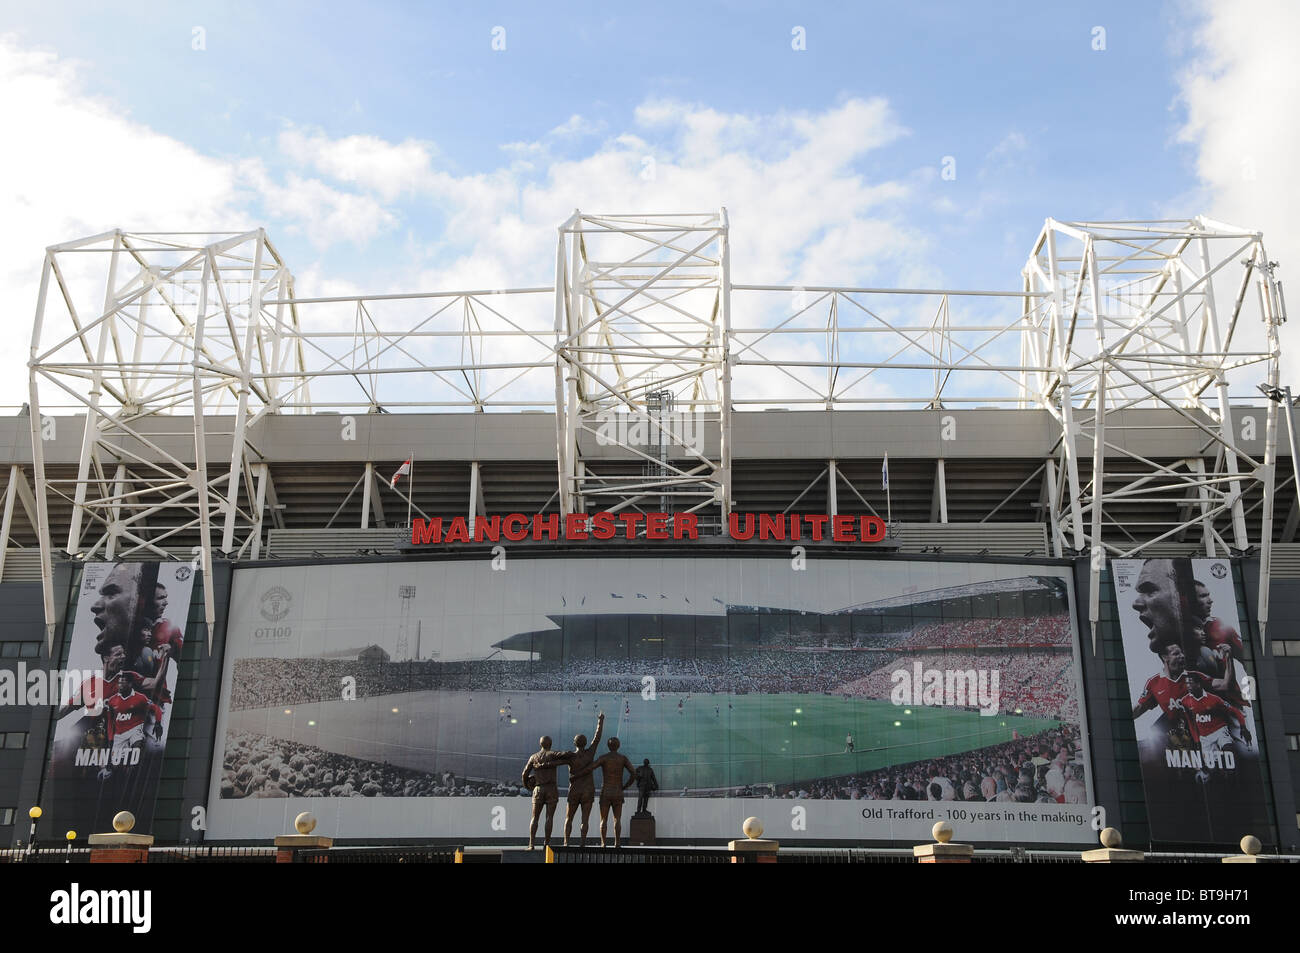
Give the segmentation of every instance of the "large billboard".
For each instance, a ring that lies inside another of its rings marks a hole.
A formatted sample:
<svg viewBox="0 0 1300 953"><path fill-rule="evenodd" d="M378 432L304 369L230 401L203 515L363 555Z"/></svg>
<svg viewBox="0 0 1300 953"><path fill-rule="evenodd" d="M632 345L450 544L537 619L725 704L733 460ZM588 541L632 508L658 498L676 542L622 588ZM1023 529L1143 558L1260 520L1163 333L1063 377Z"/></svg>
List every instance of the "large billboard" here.
<svg viewBox="0 0 1300 953"><path fill-rule="evenodd" d="M192 591L194 574L189 562L98 562L85 564L72 625L67 669L86 674L78 684L65 684L56 719L49 768L49 798L55 830L73 829L82 834L109 831L114 814L127 809L136 816L136 832L150 832L163 752L166 743Z"/></svg>
<svg viewBox="0 0 1300 953"><path fill-rule="evenodd" d="M614 735L633 766L649 760L659 785L650 802L659 837L718 841L736 836L745 816L760 815L772 836L782 839L926 842L936 820L949 820L960 836L986 842L1092 843L1091 784L1069 572L1061 567L836 558L571 556L236 568L207 823L210 839L263 838L288 831L297 812L312 810L323 833L339 838L432 837L478 840L527 837L531 801L520 774L544 734L561 750L605 715L601 753ZM570 779L559 769L560 817Z"/></svg>
<svg viewBox="0 0 1300 953"><path fill-rule="evenodd" d="M1238 614L1230 564L1227 560L1179 558L1111 561L1152 842L1234 845L1245 833L1264 835L1271 828L1265 801L1252 682L1246 667L1248 646Z"/></svg>

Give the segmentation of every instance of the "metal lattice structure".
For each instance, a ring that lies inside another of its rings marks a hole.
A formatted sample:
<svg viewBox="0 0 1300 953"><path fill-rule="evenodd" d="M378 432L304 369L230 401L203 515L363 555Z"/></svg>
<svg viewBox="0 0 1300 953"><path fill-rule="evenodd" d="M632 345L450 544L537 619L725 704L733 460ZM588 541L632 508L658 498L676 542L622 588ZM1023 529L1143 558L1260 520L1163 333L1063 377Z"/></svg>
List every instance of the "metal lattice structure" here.
<svg viewBox="0 0 1300 953"><path fill-rule="evenodd" d="M336 297L298 297L289 270L262 231L218 235L111 232L47 249L32 340L30 400L36 529L50 621L53 559L59 549L72 558L185 557L210 568L214 557L258 558L271 528L285 531L283 498L311 471L327 471L334 461L259 443L257 435L274 422L300 420L304 431L334 413L342 423L398 417L441 426L456 411L469 421L539 412L553 415L554 443L499 471L551 483L550 498L531 505L565 514L599 510L692 511L719 534L739 497L767 499L781 462L737 462L737 430L753 436L768 411L919 411L946 429L954 414L992 408L1046 415L1056 437L1027 471L1009 470L1012 488L977 521L1004 518L1038 488L1034 512L1056 556L1091 554L1094 577L1108 556L1133 555L1176 544L1214 555L1260 551L1265 620L1276 492L1277 403L1269 403L1262 440L1243 441L1230 400L1263 381L1276 393L1283 296L1259 234L1208 220L1047 223L1034 243L1017 291L786 286L732 283L728 217L721 211L696 214L595 215L576 212L559 228L553 286ZM364 455L343 501L294 526L331 530L361 489L360 531L384 525L383 497L422 517L437 501L377 477L387 458ZM837 449L812 481L781 504L789 511L819 486L825 510L878 511L863 476L875 447ZM44 449L55 412L86 420L74 468L47 467ZM931 524L948 524L947 456L941 442L912 480L933 501ZM485 512L484 476L478 459L437 470L438 487L464 480L469 517ZM1174 432L1183 436L1175 454L1153 449ZM15 465L6 506L6 543L15 499ZM1300 509L1293 507L1283 539L1295 534ZM52 531L52 509L69 530ZM899 495L908 472L898 463Z"/></svg>
<svg viewBox="0 0 1300 953"><path fill-rule="evenodd" d="M585 500L613 513L648 499L675 512L721 511L714 523L720 527L730 509L730 317L727 219L725 211L699 215L574 215L561 227L556 260L555 313L556 420L561 513L583 512ZM580 433L624 450L642 463L642 472L619 475L598 472L581 458Z"/></svg>
<svg viewBox="0 0 1300 953"><path fill-rule="evenodd" d="M1263 511L1258 541L1262 560L1261 621L1266 624L1276 457L1277 404L1268 403L1264 458L1256 460L1238 447L1229 395L1229 375L1251 367L1274 389L1278 383L1278 327L1285 319L1283 299L1260 235L1201 217L1192 221L1069 223L1047 220L1024 269L1025 292L1047 292L1045 307L1026 307L1022 351L1026 365L1048 369L1026 372L1025 389L1060 422L1061 437L1050 522L1059 549L1090 550L1092 575L1090 616L1094 629L1098 619L1099 577L1107 556L1130 556L1198 527L1207 556L1249 549L1243 501L1243 479L1263 483ZM1198 456L1167 464L1112 436L1120 412L1136 407L1165 409L1177 423L1195 426L1204 440ZM1122 514L1130 503L1144 496L1172 497L1185 507L1183 519L1169 526L1139 526ZM1242 318L1263 331L1266 349L1234 348ZM1230 543L1215 525L1218 516L1230 517ZM1215 285L1232 284L1234 296L1221 301ZM1081 465L1082 455L1090 450L1090 475Z"/></svg>
<svg viewBox="0 0 1300 953"><path fill-rule="evenodd" d="M279 410L282 395L308 391L292 303L292 276L262 230L237 234L141 233L115 231L46 249L31 348L30 407L47 622L53 619L48 510L52 497L71 502L73 515L64 550L72 556L114 558L140 553L169 557L168 537L194 527L205 542L192 557L204 568L208 626L214 621L211 574L214 535L222 552L246 551L261 532L261 492L252 507L240 486L265 486L265 470L246 438L250 422ZM51 480L44 467L42 391L66 394L85 415L76 478ZM207 425L215 414L232 414L229 458L209 460ZM87 313L81 303L97 276L103 281L102 306ZM178 441L173 421L180 418L193 428ZM262 303L273 296L281 302L269 308ZM165 524L152 520L166 513Z"/></svg>

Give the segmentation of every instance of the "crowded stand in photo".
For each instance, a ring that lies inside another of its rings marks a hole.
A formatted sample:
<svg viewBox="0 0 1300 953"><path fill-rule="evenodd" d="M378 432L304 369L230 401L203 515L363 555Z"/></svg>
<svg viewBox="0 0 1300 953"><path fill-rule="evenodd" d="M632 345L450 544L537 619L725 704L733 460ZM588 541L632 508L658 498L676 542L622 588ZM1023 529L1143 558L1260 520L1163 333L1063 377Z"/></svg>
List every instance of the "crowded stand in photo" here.
<svg viewBox="0 0 1300 953"><path fill-rule="evenodd" d="M356 698L421 691L625 693L641 692L643 677L652 676L659 692L730 694L828 694L870 699L889 700L893 671L920 662L924 668L998 670L1004 711L1061 719L1077 718L1078 704L1074 693L1068 617L1061 616L1004 620L982 619L919 624L913 631L857 641L853 647L781 642L732 647L731 654L668 658L573 658L563 661L489 659L446 662L435 660L390 661L380 649L367 650L358 658L240 659L235 664L230 709L236 710L337 700L343 678L352 678Z"/></svg>
<svg viewBox="0 0 1300 953"><path fill-rule="evenodd" d="M229 731L226 738L220 793L221 798L344 797L433 797L456 796L503 797L526 793L517 785L460 778L448 771L426 772L340 755L306 744L245 731Z"/></svg>
<svg viewBox="0 0 1300 953"><path fill-rule="evenodd" d="M966 752L840 777L775 786L776 796L803 799L927 800L1071 804L1086 803L1082 744L1077 726L1063 725L1041 733Z"/></svg>

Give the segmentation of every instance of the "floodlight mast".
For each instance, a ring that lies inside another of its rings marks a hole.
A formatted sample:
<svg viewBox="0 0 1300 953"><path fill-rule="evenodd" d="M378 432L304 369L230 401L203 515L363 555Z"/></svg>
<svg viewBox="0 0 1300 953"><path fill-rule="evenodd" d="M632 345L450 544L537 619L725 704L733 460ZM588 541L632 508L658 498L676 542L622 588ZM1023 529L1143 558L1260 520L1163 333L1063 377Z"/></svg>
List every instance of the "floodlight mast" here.
<svg viewBox="0 0 1300 953"><path fill-rule="evenodd" d="M730 341L729 271L726 214L591 215L576 211L560 230L557 254L555 375L560 510L565 517L589 505L612 512L658 506L661 499L672 498L675 510L702 515L701 523L722 533L730 506L730 425L728 348ZM650 413L650 394L671 394L676 419Z"/></svg>
<svg viewBox="0 0 1300 953"><path fill-rule="evenodd" d="M267 478L267 468L247 439L249 426L278 408L282 381L307 393L301 348L293 346L297 328L291 274L262 229L235 234L142 233L117 230L47 249L31 345L30 408L47 637L53 639L51 498L72 503L64 553L69 558L177 557L173 536L197 534L197 545L183 555L204 570L205 618L211 636L216 614L211 570L215 548L228 555L256 553L262 512L251 513L249 483ZM52 479L47 472L46 445L58 446L51 419L41 413L43 391L59 394L84 416L74 480ZM228 446L229 466L216 473L209 472L207 418L229 406L234 415ZM102 305L91 319L79 310L95 274L84 266L87 258L107 260ZM272 289L281 300L272 313L262 302ZM177 430L176 421L192 421L193 437ZM57 309L49 293L57 287Z"/></svg>
<svg viewBox="0 0 1300 953"><path fill-rule="evenodd" d="M1026 312L1027 350L1050 368L1044 375L1026 377L1031 399L1054 415L1062 428L1057 459L1069 487L1058 486L1050 520L1058 555L1069 549L1091 552L1090 619L1095 637L1101 572L1107 557L1135 556L1166 540L1180 540L1199 523L1206 556L1246 552L1250 545L1245 516L1243 483L1263 483L1262 519L1258 545L1261 555L1261 635L1266 622L1276 448L1276 406L1269 404L1262 461L1244 452L1238 443L1228 389L1230 371L1262 362L1273 385L1277 383L1279 350L1276 327L1286 319L1260 234L1200 217L1187 222L1046 222L1025 268L1026 289L1050 291L1047 320L1035 320ZM1123 439L1107 439L1108 424L1124 428L1124 414L1134 407L1163 407L1202 434L1206 446L1198 457L1168 465L1150 459L1154 454ZM1124 523L1112 513L1143 494L1168 492L1172 486L1187 495L1186 518L1144 538L1122 538ZM1258 319L1264 323L1268 347L1262 352L1232 350L1239 320L1250 306L1247 293L1252 276L1258 288ZM1221 317L1215 284L1231 279L1235 270L1242 272L1226 321ZM1091 450L1092 478L1086 486L1080 485L1079 458L1086 447ZM1231 543L1224 539L1214 524L1220 515L1230 518ZM1058 253L1058 241L1067 245L1068 255Z"/></svg>

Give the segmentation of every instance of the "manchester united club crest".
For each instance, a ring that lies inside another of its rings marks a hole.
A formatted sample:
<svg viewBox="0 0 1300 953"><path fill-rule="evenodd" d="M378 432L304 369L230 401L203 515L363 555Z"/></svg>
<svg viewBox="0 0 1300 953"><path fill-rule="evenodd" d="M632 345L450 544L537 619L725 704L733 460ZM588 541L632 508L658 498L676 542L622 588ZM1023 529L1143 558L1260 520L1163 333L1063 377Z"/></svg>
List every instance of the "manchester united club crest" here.
<svg viewBox="0 0 1300 953"><path fill-rule="evenodd" d="M277 622L286 618L290 611L293 596L283 587L275 586L262 594L260 601L260 612L263 618L271 622Z"/></svg>

